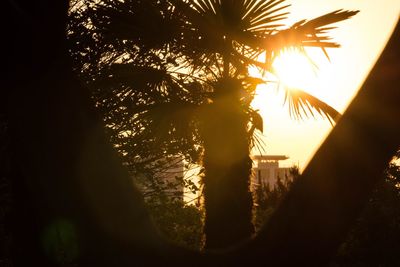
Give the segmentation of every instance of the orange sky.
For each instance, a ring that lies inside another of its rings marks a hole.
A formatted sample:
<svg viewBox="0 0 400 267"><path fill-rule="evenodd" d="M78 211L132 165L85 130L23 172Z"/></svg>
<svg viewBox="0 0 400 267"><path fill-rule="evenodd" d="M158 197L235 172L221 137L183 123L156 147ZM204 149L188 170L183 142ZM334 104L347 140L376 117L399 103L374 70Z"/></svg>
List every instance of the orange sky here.
<svg viewBox="0 0 400 267"><path fill-rule="evenodd" d="M289 25L303 18L313 18L340 8L361 11L356 16L346 21L337 23L338 28L332 31L331 36L343 47L328 50L331 62L327 60L321 51L313 49L309 53L319 68L316 76L312 76L308 85L302 84L302 89L311 93L332 106L340 112L344 112L351 100L355 95L383 48L400 15L400 0L394 0L305 0L287 1L292 3L290 17L287 21ZM260 87L256 90L259 95L252 104L259 109L264 119L264 134L265 150L266 154L283 154L291 157L281 165L288 166L299 164L302 170L331 129L329 122L318 117L307 119L303 121L295 121L288 116L288 107L283 107L283 94L269 87Z"/></svg>

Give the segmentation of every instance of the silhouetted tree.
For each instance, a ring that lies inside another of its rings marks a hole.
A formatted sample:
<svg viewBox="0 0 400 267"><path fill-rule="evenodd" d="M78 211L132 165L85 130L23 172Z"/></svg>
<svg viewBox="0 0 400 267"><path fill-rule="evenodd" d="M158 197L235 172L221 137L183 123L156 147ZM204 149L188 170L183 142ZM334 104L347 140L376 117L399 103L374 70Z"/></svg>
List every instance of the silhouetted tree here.
<svg viewBox="0 0 400 267"><path fill-rule="evenodd" d="M303 52L306 46L326 48L339 46L326 36L331 24L347 19L358 12L338 10L312 20L302 20L285 29L280 24L288 14L284 1L239 1L235 0L213 1L111 1L92 2L77 8L69 29L73 45L72 53L77 63L77 70L92 90L94 98L111 135L111 140L134 172L142 172L150 162L166 157L181 155L187 160L204 166L205 231L207 248L222 248L251 237L254 232L252 222L252 198L249 187L252 162L249 155L255 129L262 130L262 117L250 106L257 85L267 81L249 76L248 69L252 65L263 71L273 72L270 64L283 48L293 47ZM338 117L338 113L330 106L303 91L287 90L286 94L292 114L299 117L314 109L331 120ZM265 60L261 62L258 57L265 52Z"/></svg>

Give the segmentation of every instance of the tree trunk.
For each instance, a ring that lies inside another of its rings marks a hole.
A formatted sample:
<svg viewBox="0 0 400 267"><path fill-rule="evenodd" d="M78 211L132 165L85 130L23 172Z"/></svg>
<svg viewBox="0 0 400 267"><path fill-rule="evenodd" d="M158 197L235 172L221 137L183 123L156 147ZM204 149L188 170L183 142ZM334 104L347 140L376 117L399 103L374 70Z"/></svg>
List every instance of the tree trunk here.
<svg viewBox="0 0 400 267"><path fill-rule="evenodd" d="M205 169L204 183L205 219L205 227L204 231L206 238L205 249L216 249L225 248L250 238L254 232L252 221L252 196L249 190L249 186L252 164L249 154L249 140L247 130L247 124L248 120L240 102L238 92L241 84L232 81L221 84L222 88L231 90L216 97L213 103L209 105L204 117L204 150L203 165Z"/></svg>

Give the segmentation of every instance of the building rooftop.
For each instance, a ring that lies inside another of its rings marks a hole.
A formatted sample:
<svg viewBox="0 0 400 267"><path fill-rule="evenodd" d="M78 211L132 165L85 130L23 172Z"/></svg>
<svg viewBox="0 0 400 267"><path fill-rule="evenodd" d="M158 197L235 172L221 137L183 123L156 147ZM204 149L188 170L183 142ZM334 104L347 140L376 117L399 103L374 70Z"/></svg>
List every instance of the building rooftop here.
<svg viewBox="0 0 400 267"><path fill-rule="evenodd" d="M257 161L276 161L285 160L289 159L289 157L285 155L256 155L252 157L252 158Z"/></svg>

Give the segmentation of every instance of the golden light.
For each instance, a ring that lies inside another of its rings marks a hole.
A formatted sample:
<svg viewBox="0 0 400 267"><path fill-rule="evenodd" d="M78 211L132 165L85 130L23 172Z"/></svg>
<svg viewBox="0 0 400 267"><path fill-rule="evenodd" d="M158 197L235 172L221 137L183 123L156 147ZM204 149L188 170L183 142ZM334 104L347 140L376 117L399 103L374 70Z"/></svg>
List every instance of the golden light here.
<svg viewBox="0 0 400 267"><path fill-rule="evenodd" d="M272 73L266 73L264 77L255 67L249 69L250 75L254 77L261 77L266 80L273 81L266 84L262 84L257 87L255 97L252 103L252 107L258 110L263 116L269 113L277 114L281 112L285 109L284 104L285 95L283 90L277 90L283 87L287 89L299 89L307 92L319 98L328 92L321 92L320 88L323 88L323 84L327 82L326 76L320 74L319 66L325 70L329 63L320 49L308 50L307 53L310 57L295 49L287 49L279 53L274 59L272 66ZM315 60L315 62L310 60Z"/></svg>
<svg viewBox="0 0 400 267"><path fill-rule="evenodd" d="M291 50L286 50L279 54L275 59L272 66L276 76L283 85L291 88L295 88L307 90L309 88L315 83L317 76L317 69L306 55L294 49L289 49Z"/></svg>
<svg viewBox="0 0 400 267"><path fill-rule="evenodd" d="M264 124L263 140L265 143L265 153L270 154L289 154L291 159L287 162L285 166L292 166L299 163L302 170L315 151L320 141L324 138L331 128L330 124L326 121L317 118L306 120L294 120L290 116L287 105L284 105L285 101L285 90L282 90L282 86L303 90L324 101L330 100L332 96L336 93L335 90L326 90L326 86L331 84L332 74L332 63L328 61L321 49L308 49L307 54L309 58L298 50L292 49L288 49L281 52L274 60L272 66L272 70L273 74L266 73L264 77L255 67L249 69L250 76L261 77L266 80L271 82L266 84L262 84L257 87L255 97L252 103L252 107L260 112L263 118ZM255 149L253 153L257 154L261 152Z"/></svg>
<svg viewBox="0 0 400 267"><path fill-rule="evenodd" d="M346 22L338 24L338 28L328 34L342 47L335 49L327 49L331 62L327 60L323 52L318 48L307 49L307 53L318 66L316 74L307 59L293 51L287 51L277 58L273 65L275 72L283 84L299 88L317 97L343 113L351 100L355 95L383 48L399 18L400 0L361 1L333 0L318 1L312 0L292 1L290 21L286 21L287 25L292 25L303 18L313 18L336 9L361 10L359 14ZM293 164L299 163L302 170L332 128L328 121L320 119L292 120L288 114L287 107L283 106L284 90L278 90L275 82L257 87L256 96L252 104L253 108L260 110L264 120L264 140L267 154L285 154L291 158L283 165L289 167ZM250 75L272 81L274 77L262 77L255 67L248 70ZM265 55L258 60L264 60ZM255 155L259 151L254 151Z"/></svg>

